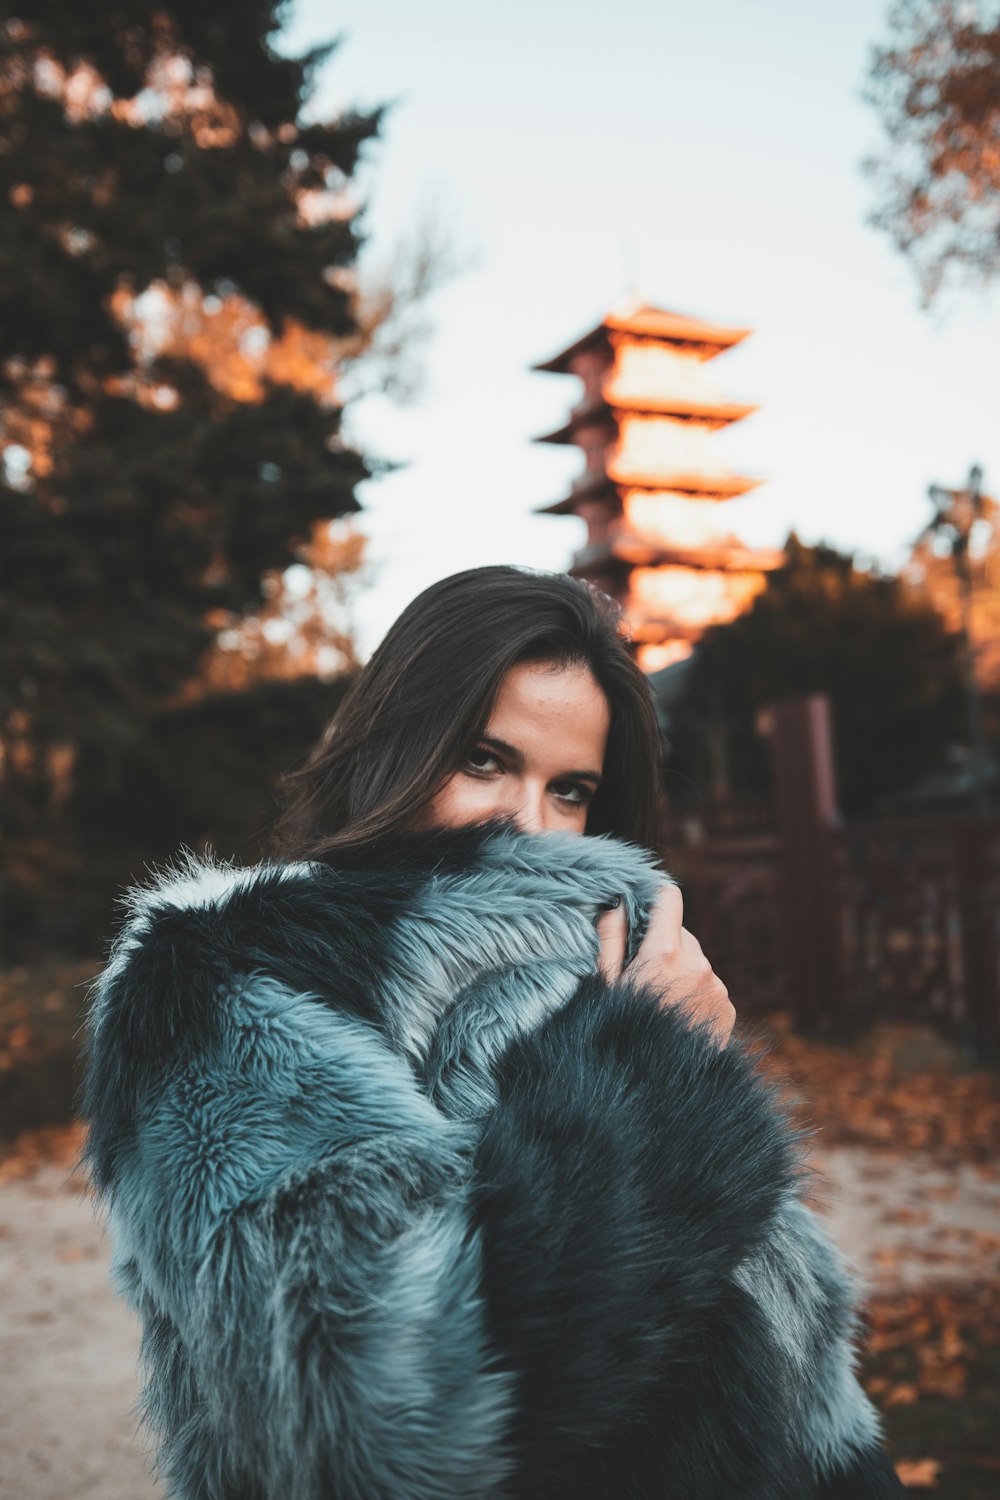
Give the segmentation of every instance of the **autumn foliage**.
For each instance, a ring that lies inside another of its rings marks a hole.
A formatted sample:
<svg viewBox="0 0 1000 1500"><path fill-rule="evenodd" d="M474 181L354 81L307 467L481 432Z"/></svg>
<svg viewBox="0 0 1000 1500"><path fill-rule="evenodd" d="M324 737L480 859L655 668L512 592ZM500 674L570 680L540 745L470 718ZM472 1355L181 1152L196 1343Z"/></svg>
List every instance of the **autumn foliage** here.
<svg viewBox="0 0 1000 1500"><path fill-rule="evenodd" d="M985 0L897 0L890 12L890 39L872 53L867 95L876 108L887 139L882 153L867 164L876 182L877 202L871 221L887 233L915 269L925 305L931 302L949 278L982 285L1000 274L1000 14Z"/></svg>
<svg viewBox="0 0 1000 1500"><path fill-rule="evenodd" d="M768 1030L758 1036L757 1044L765 1070L777 1084L797 1124L813 1134L817 1146L857 1145L903 1157L914 1152L931 1153L943 1164L970 1162L993 1168L1000 1159L1000 1088L994 1070L962 1068L959 1054L928 1032L902 1023L874 1028L864 1041L849 1047L826 1044L793 1033L785 1016L772 1016Z"/></svg>

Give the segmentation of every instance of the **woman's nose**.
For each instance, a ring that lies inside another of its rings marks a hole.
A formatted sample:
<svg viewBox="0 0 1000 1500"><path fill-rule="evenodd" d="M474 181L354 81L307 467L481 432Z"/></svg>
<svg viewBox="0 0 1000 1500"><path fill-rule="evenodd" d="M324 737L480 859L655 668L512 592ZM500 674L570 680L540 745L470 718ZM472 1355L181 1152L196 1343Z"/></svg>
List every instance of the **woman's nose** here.
<svg viewBox="0 0 1000 1500"><path fill-rule="evenodd" d="M517 826L524 832L541 832L545 830L543 811L543 794L523 789L512 809L512 816Z"/></svg>

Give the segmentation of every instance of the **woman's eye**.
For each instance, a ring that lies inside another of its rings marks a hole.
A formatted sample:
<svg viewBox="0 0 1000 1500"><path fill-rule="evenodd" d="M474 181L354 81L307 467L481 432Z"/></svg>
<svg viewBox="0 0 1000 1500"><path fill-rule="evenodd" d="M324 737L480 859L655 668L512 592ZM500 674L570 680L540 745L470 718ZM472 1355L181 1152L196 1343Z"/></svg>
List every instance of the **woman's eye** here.
<svg viewBox="0 0 1000 1500"><path fill-rule="evenodd" d="M579 783L564 782L554 784L553 790L560 800L576 805L588 803L593 794L592 789Z"/></svg>
<svg viewBox="0 0 1000 1500"><path fill-rule="evenodd" d="M469 752L467 759L467 767L477 771L491 771L497 764L496 757L493 752L485 747L480 746Z"/></svg>

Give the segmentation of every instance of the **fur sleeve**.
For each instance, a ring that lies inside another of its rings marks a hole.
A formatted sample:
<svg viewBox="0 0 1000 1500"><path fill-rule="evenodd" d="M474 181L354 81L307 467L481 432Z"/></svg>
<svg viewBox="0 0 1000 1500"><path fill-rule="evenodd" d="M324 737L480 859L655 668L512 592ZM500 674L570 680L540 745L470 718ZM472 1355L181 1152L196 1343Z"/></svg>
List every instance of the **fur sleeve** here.
<svg viewBox="0 0 1000 1500"><path fill-rule="evenodd" d="M141 953L113 976L98 1000L87 1077L88 1158L108 1209L117 1285L143 1317L144 1413L158 1440L158 1465L181 1500L329 1500L452 1500L494 1495L506 1474L511 1378L496 1370L484 1324L479 1240L469 1233L467 1195L471 1141L466 1127L445 1120L416 1087L409 1068L372 1027L263 975L227 975L192 958L180 941L158 955L157 989L142 993ZM138 1098L133 1094L139 1015L155 1030L173 1010L172 1044ZM196 1022L205 1007L213 1016L211 1037Z"/></svg>
<svg viewBox="0 0 1000 1500"><path fill-rule="evenodd" d="M737 1044L723 1051L655 993L593 977L566 1007L510 1047L496 1075L496 1098L477 1152L477 1218L484 1231L485 1290L494 1339L519 1379L515 1429L518 1465L550 1500L738 1495L744 1500L883 1500L904 1492L880 1446L879 1421L854 1376L852 1288L839 1258L801 1199L793 1139Z"/></svg>
<svg viewBox="0 0 1000 1500"><path fill-rule="evenodd" d="M775 1342L786 1352L796 1395L791 1434L809 1466L815 1500L884 1500L906 1492L881 1448L880 1417L857 1380L855 1341L858 1331L854 1286L846 1266L815 1214L796 1194L783 1201L763 1250L739 1266L735 1277L759 1305Z"/></svg>
<svg viewBox="0 0 1000 1500"><path fill-rule="evenodd" d="M483 1228L485 1285L493 1337L519 1379L515 1436L519 1463L546 1497L713 1495L800 1499L809 1489L806 1465L787 1440L795 1397L784 1350L774 1341L760 1305L734 1278L739 1265L764 1244L783 1199L793 1191L796 1170L789 1135L737 1045L722 1051L652 992L595 978L585 981L568 1005L510 1048L498 1073L499 1096L477 1150L477 1222Z"/></svg>

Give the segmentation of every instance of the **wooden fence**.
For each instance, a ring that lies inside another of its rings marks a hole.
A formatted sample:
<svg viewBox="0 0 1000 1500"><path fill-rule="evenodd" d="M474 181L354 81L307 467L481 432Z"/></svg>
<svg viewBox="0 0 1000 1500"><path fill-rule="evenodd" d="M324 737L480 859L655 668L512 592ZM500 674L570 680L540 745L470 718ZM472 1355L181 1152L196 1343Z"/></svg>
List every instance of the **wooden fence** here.
<svg viewBox="0 0 1000 1500"><path fill-rule="evenodd" d="M1000 817L906 817L841 824L835 802L826 701L817 697L776 706L771 725L775 771L774 805L705 808L700 815L664 825L667 862L685 890L686 920L744 1011L786 1009L802 1030L835 1032L876 1020L904 1018L937 1024L980 1058L995 1057L1000 1049Z"/></svg>

